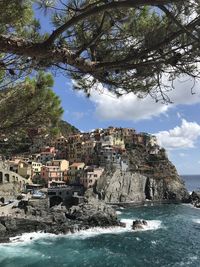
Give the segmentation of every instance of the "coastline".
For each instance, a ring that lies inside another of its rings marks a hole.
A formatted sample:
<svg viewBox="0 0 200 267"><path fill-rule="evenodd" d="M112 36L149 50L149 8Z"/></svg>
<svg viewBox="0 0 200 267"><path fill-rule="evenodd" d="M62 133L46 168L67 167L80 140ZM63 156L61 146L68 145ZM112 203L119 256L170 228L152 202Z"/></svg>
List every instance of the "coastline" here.
<svg viewBox="0 0 200 267"><path fill-rule="evenodd" d="M138 258L141 262L141 266L147 265L152 267L155 266L159 267L164 266L184 266L183 262L188 262L189 259L196 256L197 260L188 266L198 266L200 254L198 249L199 245L199 228L200 212L186 205L159 205L157 206L134 208L118 208L121 213L118 217L121 221L127 223L127 228L111 227L104 228L98 227L80 231L72 234L61 234L57 235L39 232L18 236L10 243L0 245L1 249L0 265L5 266L20 266L25 267L31 265L40 267L45 266L55 267L56 266L96 266L100 267L105 266L138 266ZM133 231L128 227L128 223L137 219L143 219L148 221L149 229ZM181 253L181 258L177 255L177 251ZM157 264L154 263L157 258Z"/></svg>
<svg viewBox="0 0 200 267"><path fill-rule="evenodd" d="M9 238L15 237L24 233L36 232L41 231L45 233L56 234L54 235L61 234L74 233L81 230L85 230L96 226L105 227L116 226L120 226L120 222L118 221L116 211L112 207L105 204L104 202L93 199L77 206L73 206L69 208L62 206L48 207L48 200L46 199L42 201L31 201L33 202L23 201L19 202L18 207L13 209L11 214L4 216L0 216L0 243L9 242Z"/></svg>
<svg viewBox="0 0 200 267"><path fill-rule="evenodd" d="M38 200L28 199L14 202L14 207L11 206L5 209L11 213L6 214L0 216L0 243L10 243L13 239L17 239L24 234L38 233L58 235L73 235L79 233L82 231L91 231L95 228L107 229L114 228L116 229L120 228L122 232L126 227L123 222L120 221L118 217L119 214L118 209L140 207L150 207L160 205L187 204L191 204L191 207L194 207L192 196L185 201L178 199L171 199L150 200L138 201L116 202L106 202L96 199L95 195L88 193L88 197L84 199L84 203L74 206L68 207L60 205L52 207L49 207L49 199Z"/></svg>
<svg viewBox="0 0 200 267"><path fill-rule="evenodd" d="M146 220L147 224L140 228L132 229L133 221L135 221L135 218L127 219L123 219L123 218L119 220L120 224L118 225L105 226L105 227L101 226L97 226L95 227L78 229L75 231L64 233L60 232L55 234L55 233L40 231L28 232L24 232L18 235L13 236L8 238L10 239L8 240L0 240L0 244L4 245L11 244L30 242L34 241L38 239L47 238L79 238L84 239L90 237L103 234L119 234L127 232L140 232L158 230L156 229L162 228L161 223L162 225L162 222L158 220Z"/></svg>
<svg viewBox="0 0 200 267"><path fill-rule="evenodd" d="M167 200L159 201L149 201L133 203L134 202L120 203L102 203L93 199L93 202L89 204L74 206L70 209L56 208L50 210L50 217L46 213L46 217L25 215L24 216L18 215L15 218L13 215L0 217L0 243L11 243L14 241L21 240L22 235L30 234L30 239L33 233L38 233L56 236L61 236L81 234L84 231L104 231L109 233L114 230L123 232L128 230L127 225L125 225L123 221L119 220L117 210L118 208L139 207L149 207L158 205L173 204L185 204L180 201L171 201ZM83 208L88 205L89 205L88 209ZM81 215L80 213L82 209L83 213ZM94 210L92 212L91 206ZM130 231L130 224L129 229Z"/></svg>
<svg viewBox="0 0 200 267"><path fill-rule="evenodd" d="M50 238L48 237L56 238L60 238L64 237L69 238L85 238L95 236L101 234L112 234L128 232L136 232L141 231L156 230L162 227L162 222L156 219L152 220L147 220L148 224L144 229L140 229L132 230L131 226L133 222L136 218L129 219L117 218L119 225L95 226L88 227L88 225L83 226L78 228L77 227L69 229L66 233L61 231L59 232L47 231L42 229L35 231L34 230L29 232L26 231L22 232L17 232L10 236L8 236L4 239L0 237L0 244L4 245L9 244L14 244L24 242L31 242L43 238ZM122 205L119 203L121 205L114 205L115 211L117 215L121 215L121 211L119 214L117 209L125 209L130 207L134 208L141 207L145 207L145 205L141 205L134 203L127 203ZM159 206L167 204L167 205L186 205L190 207L199 210L190 203L184 203L176 201L168 203L165 201L162 203L157 201L154 202L154 206L158 205ZM23 220L21 217L16 219L22 222ZM33 225L37 220L32 220ZM2 221L3 217L0 217L0 222ZM38 218L37 222L41 222L39 218ZM8 219L7 215L4 219ZM9 217L13 220L15 218ZM151 208L153 205L149 205ZM31 222L31 220L28 221Z"/></svg>
<svg viewBox="0 0 200 267"><path fill-rule="evenodd" d="M119 207L136 207L151 206L158 205L171 204L175 204L190 203L188 202L184 202L180 200L148 200L144 201L140 201L136 202L131 201L127 202L106 202L107 205L110 205L114 207L116 206Z"/></svg>

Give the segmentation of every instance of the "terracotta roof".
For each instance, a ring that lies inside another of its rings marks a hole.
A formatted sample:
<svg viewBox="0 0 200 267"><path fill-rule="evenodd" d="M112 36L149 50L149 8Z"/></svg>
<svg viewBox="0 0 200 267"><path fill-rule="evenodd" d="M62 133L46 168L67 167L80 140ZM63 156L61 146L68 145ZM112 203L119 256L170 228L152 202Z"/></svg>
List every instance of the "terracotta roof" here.
<svg viewBox="0 0 200 267"><path fill-rule="evenodd" d="M74 163L71 165L69 166L71 167L75 167L85 164L84 162L79 162L81 163Z"/></svg>

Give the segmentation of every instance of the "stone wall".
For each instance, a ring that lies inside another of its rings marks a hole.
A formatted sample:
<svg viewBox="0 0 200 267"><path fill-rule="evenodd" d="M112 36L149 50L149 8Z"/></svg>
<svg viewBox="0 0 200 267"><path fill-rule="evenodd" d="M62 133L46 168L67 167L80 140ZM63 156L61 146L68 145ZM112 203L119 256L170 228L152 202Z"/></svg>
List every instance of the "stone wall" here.
<svg viewBox="0 0 200 267"><path fill-rule="evenodd" d="M27 182L27 180L16 173L8 170L6 169L1 169L0 167L0 197L2 197L6 198L10 196L16 196L24 187Z"/></svg>

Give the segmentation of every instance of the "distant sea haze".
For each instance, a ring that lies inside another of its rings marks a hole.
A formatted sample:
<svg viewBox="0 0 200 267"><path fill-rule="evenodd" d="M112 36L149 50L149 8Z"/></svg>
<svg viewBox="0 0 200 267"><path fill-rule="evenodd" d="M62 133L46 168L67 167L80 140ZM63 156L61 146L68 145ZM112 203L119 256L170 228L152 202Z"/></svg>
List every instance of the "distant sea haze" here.
<svg viewBox="0 0 200 267"><path fill-rule="evenodd" d="M195 190L199 190L198 189L200 190L200 175L181 175L181 176L185 183L186 187L189 192L191 192Z"/></svg>

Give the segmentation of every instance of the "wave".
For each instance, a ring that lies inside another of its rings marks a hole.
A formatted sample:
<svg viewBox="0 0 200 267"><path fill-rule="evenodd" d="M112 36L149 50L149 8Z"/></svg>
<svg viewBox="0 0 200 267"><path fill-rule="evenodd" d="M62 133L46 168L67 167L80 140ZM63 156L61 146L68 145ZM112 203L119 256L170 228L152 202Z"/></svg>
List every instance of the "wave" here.
<svg viewBox="0 0 200 267"><path fill-rule="evenodd" d="M117 216L118 215L122 214L122 212L120 211L116 211Z"/></svg>
<svg viewBox="0 0 200 267"><path fill-rule="evenodd" d="M97 227L86 230L82 230L73 234L68 234L68 237L75 238L79 238L83 239L91 237L98 235L105 234L118 234L128 232L134 232L143 231L156 230L160 228L161 228L161 226L162 222L158 220L145 220L147 221L147 225L142 226L144 227L143 229L133 230L132 229L132 224L134 219L120 219L121 222L126 224L126 227L121 227L115 226L117 227L111 227L107 228Z"/></svg>
<svg viewBox="0 0 200 267"><path fill-rule="evenodd" d="M58 236L57 235L48 233L45 233L40 231L40 232L25 233L21 235L13 237L10 238L10 242L12 243L6 243L2 245L6 246L11 244L14 245L16 244L17 245L20 243L29 243L33 242L37 240L49 238L54 237Z"/></svg>
<svg viewBox="0 0 200 267"><path fill-rule="evenodd" d="M162 222L159 220L145 220L147 221L147 225L145 225L144 224L143 229L134 230L134 232L137 231L141 231L156 230L162 227L161 226ZM132 224L134 219L122 219L121 222L126 223L126 228L131 231L133 231L132 228Z"/></svg>
<svg viewBox="0 0 200 267"><path fill-rule="evenodd" d="M193 219L193 222L200 224L200 219Z"/></svg>
<svg viewBox="0 0 200 267"><path fill-rule="evenodd" d="M121 219L121 223L125 223L126 227L113 226L115 227L108 227L104 228L100 227L96 227L85 230L81 230L74 233L57 235L48 233L38 232L29 233L25 233L20 236L18 236L10 238L11 243L5 244L1 244L6 246L11 244L16 245L20 243L29 243L34 242L37 240L42 240L39 242L47 242L44 240L51 238L68 238L83 239L93 237L98 235L107 234L118 234L128 232L134 232L143 231L156 230L160 228L161 228L161 226L162 222L158 220L145 220L147 221L147 225L143 225L143 229L132 230L132 224L134 219Z"/></svg>

